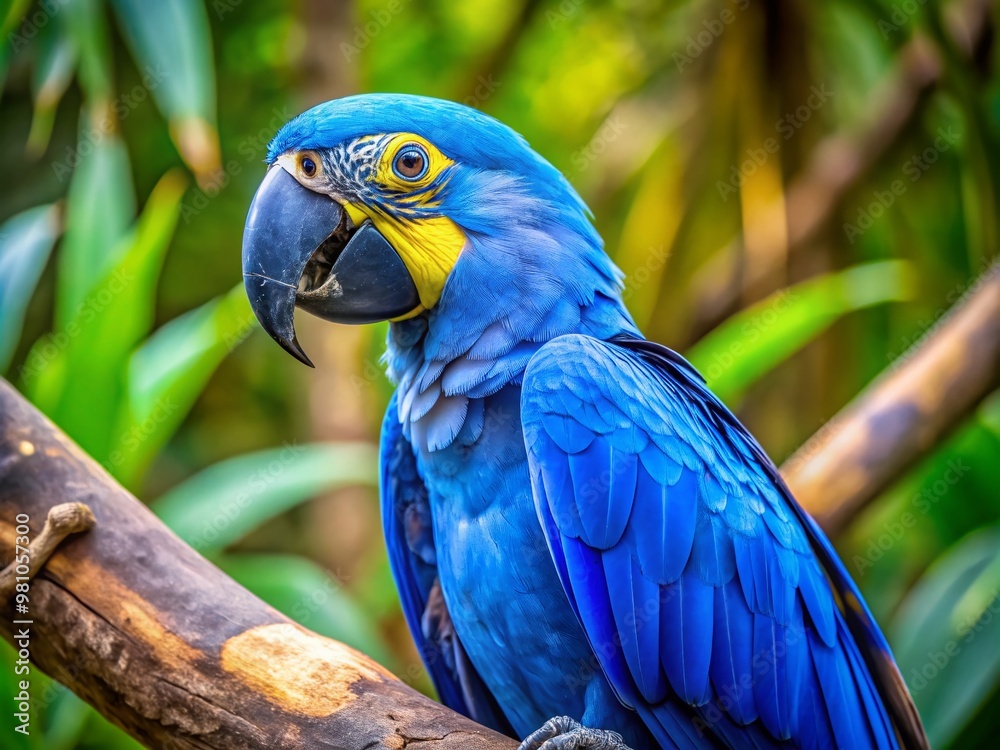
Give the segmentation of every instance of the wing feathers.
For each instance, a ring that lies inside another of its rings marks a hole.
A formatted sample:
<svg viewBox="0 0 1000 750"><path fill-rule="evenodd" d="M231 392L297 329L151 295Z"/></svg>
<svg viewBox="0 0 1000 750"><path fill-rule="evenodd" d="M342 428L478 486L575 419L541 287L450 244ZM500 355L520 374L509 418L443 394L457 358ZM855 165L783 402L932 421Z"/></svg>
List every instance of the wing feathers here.
<svg viewBox="0 0 1000 750"><path fill-rule="evenodd" d="M758 718L753 686L753 674L746 668L753 660L753 616L748 607L739 583L735 580L714 589L714 615L713 647L710 674L715 690L737 724L747 725Z"/></svg>
<svg viewBox="0 0 1000 750"><path fill-rule="evenodd" d="M666 682L658 661L650 657L657 653L660 634L660 589L654 582L642 575L637 564L626 547L620 546L601 555L606 579L615 582L615 588L620 591L610 599L611 605L622 652L644 700L651 703L658 703L666 697Z"/></svg>
<svg viewBox="0 0 1000 750"><path fill-rule="evenodd" d="M712 655L714 591L712 586L704 581L693 569L689 569L677 581L662 588L662 602L660 656L667 675L674 690L683 701L693 706L702 706L712 699L709 678L709 667Z"/></svg>
<svg viewBox="0 0 1000 750"><path fill-rule="evenodd" d="M660 584L671 583L679 578L689 560L694 540L697 516L697 504L683 501L673 502L675 496L680 499L691 496L694 489L693 476L689 473L680 474L671 484L656 481L643 464L638 470L635 494L635 512L646 521L641 524L632 524L629 529L636 554L643 574Z"/></svg>
<svg viewBox="0 0 1000 750"><path fill-rule="evenodd" d="M581 541L599 549L606 549L618 543L629 519L635 494L638 460L636 455L618 451L604 439L597 438L585 449L568 457L574 489L574 495L582 532Z"/></svg>
<svg viewBox="0 0 1000 750"><path fill-rule="evenodd" d="M612 685L626 705L634 706L663 745L705 748L721 744L770 748L790 738L804 746L852 748L897 747L883 700L845 622L811 539L816 532L801 517L763 452L678 355L643 341L608 343L573 334L550 341L533 357L524 376L521 407L536 504L557 569L596 655Z"/></svg>

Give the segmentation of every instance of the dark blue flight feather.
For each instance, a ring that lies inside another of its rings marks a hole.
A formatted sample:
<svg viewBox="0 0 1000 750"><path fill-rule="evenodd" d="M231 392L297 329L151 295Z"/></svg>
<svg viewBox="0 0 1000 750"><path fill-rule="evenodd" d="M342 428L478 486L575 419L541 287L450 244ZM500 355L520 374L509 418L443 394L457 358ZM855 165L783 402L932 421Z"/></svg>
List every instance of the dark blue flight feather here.
<svg viewBox="0 0 1000 750"><path fill-rule="evenodd" d="M533 357L523 380L522 416L537 508L563 583L607 675L623 702L637 710L664 748L685 743L698 748L724 745L779 747L792 738L801 747L875 748L920 747L920 735L896 706L910 704L907 695L893 697L901 685L886 644L825 537L797 505L759 445L706 387L698 372L675 352L639 339L620 337L607 342L574 333L550 341ZM678 710L694 716L695 735L678 739Z"/></svg>

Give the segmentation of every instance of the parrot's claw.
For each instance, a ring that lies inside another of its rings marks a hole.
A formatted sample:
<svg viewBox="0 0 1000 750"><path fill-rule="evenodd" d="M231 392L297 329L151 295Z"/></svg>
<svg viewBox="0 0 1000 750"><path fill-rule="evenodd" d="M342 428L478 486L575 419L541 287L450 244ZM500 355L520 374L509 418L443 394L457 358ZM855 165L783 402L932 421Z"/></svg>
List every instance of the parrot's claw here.
<svg viewBox="0 0 1000 750"><path fill-rule="evenodd" d="M568 716L559 716L551 719L525 739L518 750L632 750L623 741L620 735L611 731L585 727Z"/></svg>

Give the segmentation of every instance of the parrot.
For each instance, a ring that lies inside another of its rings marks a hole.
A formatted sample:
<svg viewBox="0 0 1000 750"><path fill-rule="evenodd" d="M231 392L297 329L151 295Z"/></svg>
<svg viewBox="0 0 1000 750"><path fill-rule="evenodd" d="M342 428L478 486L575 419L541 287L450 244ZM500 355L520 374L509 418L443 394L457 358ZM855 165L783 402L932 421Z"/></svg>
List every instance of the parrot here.
<svg viewBox="0 0 1000 750"><path fill-rule="evenodd" d="M510 127L473 107L428 97L389 93L348 96L317 105L283 125L268 146L267 169L250 205L242 241L244 285L254 314L267 333L293 357L312 365L295 332L295 308L331 322L363 324L389 321L384 366L395 387L381 426L380 501L388 557L408 626L442 704L519 741L523 750L643 750L647 748L928 748L919 715L879 626L828 538L796 500L763 448L680 354L643 336L623 302L623 275L607 255L589 209L567 179Z"/></svg>

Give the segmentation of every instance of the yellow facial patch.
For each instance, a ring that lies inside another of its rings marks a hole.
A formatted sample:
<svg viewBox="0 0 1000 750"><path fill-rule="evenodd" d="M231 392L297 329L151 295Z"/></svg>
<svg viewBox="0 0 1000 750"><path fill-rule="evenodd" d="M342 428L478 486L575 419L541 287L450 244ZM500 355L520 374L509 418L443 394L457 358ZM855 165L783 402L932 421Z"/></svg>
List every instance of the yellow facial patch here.
<svg viewBox="0 0 1000 750"><path fill-rule="evenodd" d="M402 133L392 137L384 149L375 173L373 179L383 187L401 192L414 194L414 199L433 197L425 194L426 190L442 172L454 163L423 137L408 133ZM398 171L397 158L409 150L411 145L426 156L427 162L425 171L418 179L408 179Z"/></svg>
<svg viewBox="0 0 1000 750"><path fill-rule="evenodd" d="M396 249L410 273L418 290L422 309L431 309L440 298L445 283L466 243L465 235L452 220L446 217L412 220L395 218L386 216L379 218L373 217L373 222L389 243Z"/></svg>
<svg viewBox="0 0 1000 750"><path fill-rule="evenodd" d="M353 203L344 206L355 225L370 218L376 228L397 251L414 280L422 305L403 318L411 317L434 306L440 298L445 283L466 243L464 232L449 218L444 216L425 217L411 216L407 209L434 206L437 188L436 180L453 162L425 139L415 134L402 133L393 137L385 148L372 178L380 187L401 194L393 199L396 210L391 212L381 206ZM426 160L426 168L418 178L406 179L394 167L397 157L416 145Z"/></svg>

